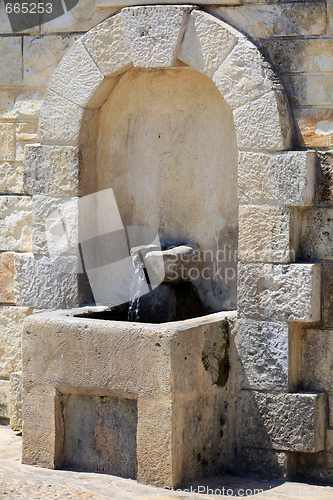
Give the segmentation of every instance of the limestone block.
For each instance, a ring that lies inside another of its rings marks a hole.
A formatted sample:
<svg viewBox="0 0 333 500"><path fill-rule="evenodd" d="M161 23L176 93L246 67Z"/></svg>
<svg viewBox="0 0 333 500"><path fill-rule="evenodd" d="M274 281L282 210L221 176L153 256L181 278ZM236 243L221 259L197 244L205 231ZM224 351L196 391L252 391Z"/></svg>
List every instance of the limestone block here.
<svg viewBox="0 0 333 500"><path fill-rule="evenodd" d="M10 123L0 123L0 160L4 160L11 161L15 160L15 128L14 124Z"/></svg>
<svg viewBox="0 0 333 500"><path fill-rule="evenodd" d="M178 56L179 59L188 65L206 75L211 77L235 45L238 39L239 33L228 25L206 13L201 11L193 10L188 17L185 33L181 45Z"/></svg>
<svg viewBox="0 0 333 500"><path fill-rule="evenodd" d="M329 426L332 427L333 427L333 394L329 394L328 396L329 408Z"/></svg>
<svg viewBox="0 0 333 500"><path fill-rule="evenodd" d="M307 329L302 337L301 344L301 356L300 379L305 390L320 390L333 391L332 371L331 369L333 362L333 330L329 329L325 330L313 329Z"/></svg>
<svg viewBox="0 0 333 500"><path fill-rule="evenodd" d="M285 74L281 76L287 91L287 93L294 105L303 106L326 106L331 104L331 74L321 75L297 74Z"/></svg>
<svg viewBox="0 0 333 500"><path fill-rule="evenodd" d="M97 128L97 124L98 110L92 109L85 109L70 101L49 89L47 92L40 114L39 127L39 141L43 144L59 144L70 145L85 144L93 142Z"/></svg>
<svg viewBox="0 0 333 500"><path fill-rule="evenodd" d="M22 426L22 371L11 373L10 378L10 389L9 406L9 410L10 424L13 430L19 430Z"/></svg>
<svg viewBox="0 0 333 500"><path fill-rule="evenodd" d="M298 138L299 144L300 144L309 148L330 148L333 143L333 109L325 107L312 107L294 107L293 110Z"/></svg>
<svg viewBox="0 0 333 500"><path fill-rule="evenodd" d="M74 196L78 194L79 188L80 155L79 148L67 146L43 146L37 144L33 145L27 145L25 149L26 156L25 167L25 180L24 187L27 193L34 195L35 194L62 196Z"/></svg>
<svg viewBox="0 0 333 500"><path fill-rule="evenodd" d="M239 202L242 204L274 204L295 206L302 205L313 205L315 177L315 153L310 151L288 151L277 153L265 153L239 152L238 171L238 184Z"/></svg>
<svg viewBox="0 0 333 500"><path fill-rule="evenodd" d="M276 394L253 391L241 391L236 410L237 440L240 446L252 448L272 449L284 451L291 451L313 453L324 449L325 443L325 423L326 417L325 394L298 393L286 394Z"/></svg>
<svg viewBox="0 0 333 500"><path fill-rule="evenodd" d="M38 142L38 125L35 123L20 123L16 125L16 144L15 161L24 161L24 147L26 143L33 142Z"/></svg>
<svg viewBox="0 0 333 500"><path fill-rule="evenodd" d="M0 359L0 377L9 378L10 374L21 369L21 331L23 322L26 317L32 313L32 310L27 307L4 306L0 305L0 342L1 346Z"/></svg>
<svg viewBox="0 0 333 500"><path fill-rule="evenodd" d="M292 144L292 129L288 105L285 99L284 94L276 91L271 91L237 108L234 112L234 120L238 141L239 149L261 150L268 151L281 150L290 149Z"/></svg>
<svg viewBox="0 0 333 500"><path fill-rule="evenodd" d="M237 329L237 333L235 341L238 354L238 362L240 363L241 389L251 389L262 390L270 392L280 392L288 390L288 323L263 321L246 320L242 319L238 321Z"/></svg>
<svg viewBox="0 0 333 500"><path fill-rule="evenodd" d="M77 255L78 247L78 198L74 197L68 198L53 197L40 195L34 195L32 199L33 221L33 230L32 234L33 244L33 253L36 255L49 255L53 256L58 255Z"/></svg>
<svg viewBox="0 0 333 500"><path fill-rule="evenodd" d="M316 166L316 175L315 198L317 205L332 206L333 204L333 151L318 151L317 149L316 154L317 159Z"/></svg>
<svg viewBox="0 0 333 500"><path fill-rule="evenodd" d="M258 49L250 42L244 38L240 38L237 44L225 60L213 75L212 79L231 108L234 109L245 103L258 97L274 89L281 89L281 85L273 71Z"/></svg>
<svg viewBox="0 0 333 500"><path fill-rule="evenodd" d="M301 72L310 73L333 72L333 60L332 56L333 48L333 41L322 39L288 39L282 40L277 39L266 41L262 45L269 55L270 59L279 73Z"/></svg>
<svg viewBox="0 0 333 500"><path fill-rule="evenodd" d="M128 68L132 62L130 54L128 42L125 33L121 14L117 14L101 23L95 28L82 37L82 42L93 59L105 77L116 76Z"/></svg>
<svg viewBox="0 0 333 500"><path fill-rule="evenodd" d="M246 262L261 262L286 263L294 261L296 256L297 246L294 236L295 232L294 228L296 221L295 213L287 207L265 206L248 205L246 206L239 206L239 230L238 253L239 259Z"/></svg>
<svg viewBox="0 0 333 500"><path fill-rule="evenodd" d="M42 106L45 95L45 89L8 89L4 90L0 89L0 118L3 120L21 120L38 121L40 110Z"/></svg>
<svg viewBox="0 0 333 500"><path fill-rule="evenodd" d="M9 407L10 393L10 384L9 380L0 380L0 419L8 419L9 417L9 410L8 405Z"/></svg>
<svg viewBox="0 0 333 500"><path fill-rule="evenodd" d="M238 449L236 459L242 474L244 474L245 477L250 474L263 479L266 481L274 479L286 479L288 470L288 453L270 450L266 450L242 447Z"/></svg>
<svg viewBox="0 0 333 500"><path fill-rule="evenodd" d="M61 257L51 258L46 256L36 257L29 253L15 255L15 262L16 272L14 286L15 301L17 305L40 308L53 309L69 308L78 305L77 266L77 261L75 257L59 256Z"/></svg>
<svg viewBox="0 0 333 500"><path fill-rule="evenodd" d="M14 257L14 253L10 252L1 252L0 255L0 303L14 303L14 280L15 272Z"/></svg>
<svg viewBox="0 0 333 500"><path fill-rule="evenodd" d="M22 196L0 196L0 251L12 251L27 252L32 250L32 205L30 197Z"/></svg>
<svg viewBox="0 0 333 500"><path fill-rule="evenodd" d="M326 11L325 2L320 0L315 2L292 2L272 4L263 3L250 5L246 4L236 7L214 7L209 9L210 12L223 18L229 21L254 38L263 38L304 35L320 35L326 33Z"/></svg>
<svg viewBox="0 0 333 500"><path fill-rule="evenodd" d="M22 42L21 37L17 36L8 37L0 36L0 86L22 85L22 74L23 70L22 57Z"/></svg>
<svg viewBox="0 0 333 500"><path fill-rule="evenodd" d="M80 36L76 34L69 34L65 35L26 36L23 40L23 62L24 66L23 81L24 85L31 86L47 86L51 77L62 58L73 44ZM45 56L47 52L47 58Z"/></svg>
<svg viewBox="0 0 333 500"><path fill-rule="evenodd" d="M321 262L322 270L322 283L321 306L321 317L324 327L331 328L333 325L333 263Z"/></svg>
<svg viewBox="0 0 333 500"><path fill-rule="evenodd" d="M88 102L104 79L103 75L81 41L79 40L74 44L61 61L49 83L49 88L53 90L70 101L80 106L85 107Z"/></svg>
<svg viewBox="0 0 333 500"><path fill-rule="evenodd" d="M125 31L128 41L132 60L135 67L171 67L175 62L179 45L182 37L187 15L191 8L188 6L153 5L155 6L149 6L125 8L121 11Z"/></svg>
<svg viewBox="0 0 333 500"><path fill-rule="evenodd" d="M23 183L24 179L23 174L23 168L21 163L13 163L5 162L0 164L0 194L23 194Z"/></svg>
<svg viewBox="0 0 333 500"><path fill-rule="evenodd" d="M283 264L279 265L269 264L248 264L238 263L238 311L241 317L247 317L255 319L266 319L286 321L311 322L320 320L320 264Z"/></svg>
<svg viewBox="0 0 333 500"><path fill-rule="evenodd" d="M300 235L300 251L302 256L308 261L315 260L333 260L333 208L312 208L302 212L301 218Z"/></svg>

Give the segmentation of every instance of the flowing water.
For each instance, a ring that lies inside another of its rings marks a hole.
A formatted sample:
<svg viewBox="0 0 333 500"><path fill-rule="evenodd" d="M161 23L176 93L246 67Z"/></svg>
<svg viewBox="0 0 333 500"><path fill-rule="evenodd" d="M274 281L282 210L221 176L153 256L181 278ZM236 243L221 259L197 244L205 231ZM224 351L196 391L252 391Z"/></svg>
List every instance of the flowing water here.
<svg viewBox="0 0 333 500"><path fill-rule="evenodd" d="M140 258L136 256L138 258L134 258L133 261L135 268L133 278L131 283L130 298L130 303L128 311L128 320L134 322L139 321L139 317L140 297L143 285L145 280L145 276L143 264Z"/></svg>

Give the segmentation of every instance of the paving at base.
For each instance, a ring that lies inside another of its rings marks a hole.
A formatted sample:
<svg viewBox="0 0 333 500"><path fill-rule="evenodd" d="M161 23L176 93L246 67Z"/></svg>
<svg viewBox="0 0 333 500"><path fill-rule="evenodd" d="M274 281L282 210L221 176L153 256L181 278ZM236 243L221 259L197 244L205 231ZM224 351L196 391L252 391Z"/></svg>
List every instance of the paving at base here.
<svg viewBox="0 0 333 500"><path fill-rule="evenodd" d="M132 499L151 500L178 499L187 500L210 498L219 498L242 497L268 500L287 499L312 499L333 499L333 487L325 486L317 486L291 482L282 484L227 476L206 479L185 487L180 491L169 491L151 486L142 485L131 479L124 479L105 474L67 470L52 470L23 465L21 463L21 451L22 437L6 425L1 425L0 430L0 500L30 499L34 500L65 499L81 500L98 499L110 499L125 500Z"/></svg>

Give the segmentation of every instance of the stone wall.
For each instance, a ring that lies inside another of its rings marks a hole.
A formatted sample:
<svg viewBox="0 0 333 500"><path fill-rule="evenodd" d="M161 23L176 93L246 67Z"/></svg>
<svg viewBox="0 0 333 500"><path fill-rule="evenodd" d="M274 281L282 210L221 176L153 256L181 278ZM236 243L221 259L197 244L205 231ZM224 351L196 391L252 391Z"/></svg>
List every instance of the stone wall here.
<svg viewBox="0 0 333 500"><path fill-rule="evenodd" d="M317 149L316 207L303 209L300 231L300 246L299 261L322 263L322 305L321 322L314 324L310 330L302 329L297 334L300 347L299 371L296 376L299 389L327 391L330 403L333 399L333 384L329 372L332 354L329 347L333 315L333 251L332 247L333 154L330 150L333 132L333 111L331 82L333 67L333 0L291 1L259 1L244 0L243 5L235 6L211 7L207 10L212 14L227 21L251 37L275 67L287 91L295 124L295 149ZM24 287L34 297L39 283L32 283L26 271L28 260L32 258L33 245L32 226L33 210L31 196L24 190L23 153L25 144L37 142L37 130L39 115L49 80L59 62L71 46L81 35L116 11L112 8L96 10L93 0L80 0L79 4L63 16L24 33L13 35L1 2L0 9L0 212L0 356L0 417L8 418L9 375L20 370L20 329L23 318L32 312L32 308L59 307L65 304L46 300L41 305L24 303L21 298ZM333 476L333 403L330 407L330 428L327 435L327 451L309 455L297 454L298 470L322 479L321 473L331 480ZM44 280L50 275L45 258L37 261L39 279ZM76 305L74 296L65 305L69 307ZM50 280L50 295L54 281ZM326 354L322 358L318 353Z"/></svg>

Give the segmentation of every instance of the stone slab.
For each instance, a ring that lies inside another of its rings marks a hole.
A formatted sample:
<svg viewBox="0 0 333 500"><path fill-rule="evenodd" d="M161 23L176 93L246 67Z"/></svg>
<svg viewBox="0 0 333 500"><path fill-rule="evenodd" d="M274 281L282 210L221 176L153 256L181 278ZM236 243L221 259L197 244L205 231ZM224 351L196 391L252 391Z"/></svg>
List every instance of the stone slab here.
<svg viewBox="0 0 333 500"><path fill-rule="evenodd" d="M329 412L329 426L332 427L333 427L333 394L329 394L328 396Z"/></svg>
<svg viewBox="0 0 333 500"><path fill-rule="evenodd" d="M325 151L326 150L321 151L317 150L316 155L317 160L316 163L316 176L315 195L316 205L325 206L333 206L333 150Z"/></svg>
<svg viewBox="0 0 333 500"><path fill-rule="evenodd" d="M8 405L9 407L10 391L10 384L9 380L0 380L0 418L3 419L8 419L9 417L9 410Z"/></svg>
<svg viewBox="0 0 333 500"><path fill-rule="evenodd" d="M321 281L322 279L321 302L321 318L324 327L329 328L333 327L333 263L324 262L321 263L322 269L322 274Z"/></svg>
<svg viewBox="0 0 333 500"><path fill-rule="evenodd" d="M239 206L239 230L238 253L239 259L245 262L263 262L286 263L295 261L297 248L297 244L294 240L295 213L288 207L281 207L262 205L249 205L245 206Z"/></svg>
<svg viewBox="0 0 333 500"><path fill-rule="evenodd" d="M307 329L301 339L301 355L300 378L302 386L306 390L318 390L333 391L332 371L331 369L333 362L333 329L322 330L316 329Z"/></svg>
<svg viewBox="0 0 333 500"><path fill-rule="evenodd" d="M246 317L256 319L266 319L286 321L311 322L320 320L320 264L248 264L238 263L238 311L241 317Z"/></svg>
<svg viewBox="0 0 333 500"><path fill-rule="evenodd" d="M0 303L14 303L14 280L15 272L14 257L14 253L10 252L1 252L0 255Z"/></svg>
<svg viewBox="0 0 333 500"><path fill-rule="evenodd" d="M0 377L9 379L10 373L21 370L21 335L22 325L25 318L32 313L32 310L27 307L22 307L8 306L0 305L0 343L1 347L0 356Z"/></svg>
<svg viewBox="0 0 333 500"><path fill-rule="evenodd" d="M0 251L10 251L29 252L32 248L32 207L31 198L26 196L5 196L0 196Z"/></svg>
<svg viewBox="0 0 333 500"><path fill-rule="evenodd" d="M292 131L289 108L283 93L276 91L271 91L241 106L234 110L234 120L238 141L238 146L240 150L265 151L277 151L290 149L292 145Z"/></svg>
<svg viewBox="0 0 333 500"><path fill-rule="evenodd" d="M15 128L14 124L8 123L0 123L0 161L15 161Z"/></svg>
<svg viewBox="0 0 333 500"><path fill-rule="evenodd" d="M22 85L22 74L23 70L22 55L22 41L21 37L17 36L5 37L0 35L0 86Z"/></svg>
<svg viewBox="0 0 333 500"><path fill-rule="evenodd" d="M248 320L240 319L237 324L237 333L235 341L238 354L238 360L240 371L241 389L250 389L261 390L269 392L279 392L288 391L288 364L289 360L288 337L288 323L277 322Z"/></svg>
<svg viewBox="0 0 333 500"><path fill-rule="evenodd" d="M57 309L73 307L79 304L78 300L77 265L77 258L64 256L52 258L46 256L36 257L32 253L15 254L15 264L16 270L14 286L15 302L18 306L23 306L50 309Z"/></svg>
<svg viewBox="0 0 333 500"><path fill-rule="evenodd" d="M16 125L16 141L15 160L17 161L24 162L25 157L24 152L24 148L27 143L36 143L38 140L38 127L37 123L20 123Z"/></svg>
<svg viewBox="0 0 333 500"><path fill-rule="evenodd" d="M283 394L264 393L256 391L241 391L237 406L237 415L236 419L238 444L243 447L312 453L317 452L324 449L325 443L326 399L324 394L299 393Z"/></svg>
<svg viewBox="0 0 333 500"><path fill-rule="evenodd" d="M53 73L63 57L74 43L80 36L76 34L66 34L63 35L27 36L23 38L23 84L27 86L47 86ZM47 52L47 57L44 56Z"/></svg>
<svg viewBox="0 0 333 500"><path fill-rule="evenodd" d="M22 428L22 371L11 373L10 378L10 387L9 408L10 424L13 430L18 430Z"/></svg>
<svg viewBox="0 0 333 500"><path fill-rule="evenodd" d="M23 168L21 163L7 162L0 162L0 194L23 194L23 184L24 180L23 173Z"/></svg>
<svg viewBox="0 0 333 500"><path fill-rule="evenodd" d="M128 40L132 63L136 67L172 67L176 61L178 48L181 40L186 21L187 13L192 9L185 5L176 6L162 5L124 8L121 12L126 36Z"/></svg>
<svg viewBox="0 0 333 500"><path fill-rule="evenodd" d="M250 448L243 448L238 449L236 457L237 465L236 469L239 476L246 476L250 474L260 478L266 481L277 479L286 479L288 471L288 453L271 450L267 450ZM245 481L243 477L241 481Z"/></svg>
<svg viewBox="0 0 333 500"><path fill-rule="evenodd" d="M186 64L209 77L213 75L238 41L235 30L228 25L218 20L205 12L193 10L188 17L184 36L178 54L178 58Z"/></svg>
<svg viewBox="0 0 333 500"><path fill-rule="evenodd" d="M294 107L293 110L296 126L298 141L301 146L305 146L309 148L328 148L330 149L333 144L333 109L325 107L313 107L310 106L306 107Z"/></svg>
<svg viewBox="0 0 333 500"><path fill-rule="evenodd" d="M296 106L331 106L331 75L329 74L313 75L304 73L306 74L285 74L281 76L292 104Z"/></svg>
<svg viewBox="0 0 333 500"><path fill-rule="evenodd" d="M324 260L333 260L333 208L311 208L302 212L300 224L300 252L307 261Z"/></svg>
<svg viewBox="0 0 333 500"><path fill-rule="evenodd" d="M14 88L10 89L0 89L0 116L1 120L10 120L12 121L21 120L38 121L40 110L42 106L45 95L45 89L35 89Z"/></svg>
<svg viewBox="0 0 333 500"><path fill-rule="evenodd" d="M279 153L267 153L239 152L238 171L238 194L240 204L271 204L296 206L309 205L313 205L315 177L315 153L310 151L288 151Z"/></svg>

